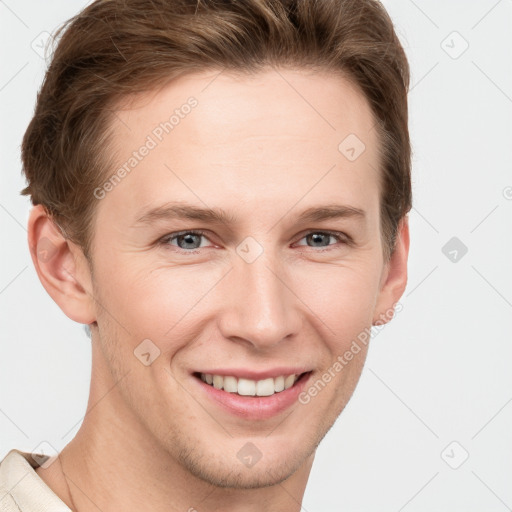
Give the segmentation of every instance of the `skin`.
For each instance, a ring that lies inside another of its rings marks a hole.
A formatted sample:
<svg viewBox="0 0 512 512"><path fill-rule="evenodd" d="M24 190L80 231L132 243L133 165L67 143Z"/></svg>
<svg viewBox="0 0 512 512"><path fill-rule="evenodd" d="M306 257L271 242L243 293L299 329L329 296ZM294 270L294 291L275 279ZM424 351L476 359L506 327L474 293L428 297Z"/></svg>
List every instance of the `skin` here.
<svg viewBox="0 0 512 512"><path fill-rule="evenodd" d="M79 511L149 510L248 511L264 510L299 511L316 447L349 401L362 371L367 349L366 345L308 404L295 403L284 412L265 420L249 421L218 408L200 389L192 371L207 368L248 368L256 370L286 366L303 366L313 371L310 383L320 378L361 332L386 316L405 290L409 241L406 218L400 225L396 248L388 262L384 262L379 213L378 141L371 110L363 94L341 76L302 70L269 68L252 76L206 72L184 76L159 90L132 99L120 108L112 125L114 159L121 166L160 122L193 95L199 104L119 183L97 203L90 263L78 247L63 237L39 205L32 209L29 221L29 241L36 270L46 290L69 318L92 327L92 373L88 411L75 438L61 451L61 462L36 472L71 508L73 502ZM161 219L147 224L136 221L146 210L174 200L200 207L221 208L238 219L236 223L210 223L194 220ZM365 215L299 223L298 216L306 208L333 204L361 209ZM352 163L337 149L341 141L352 132L363 141L367 149ZM164 235L192 229L206 230L205 237L191 238L198 248L192 252L184 241L158 242ZM150 339L161 351L159 356L147 367L133 353L143 339ZM239 255L237 248L249 235L263 248L263 254L250 264ZM249 441L263 454L251 469L241 463L236 454ZM45 237L57 248L53 257L43 262L36 254ZM326 234L320 243L305 235L326 230L344 233L342 242Z"/></svg>

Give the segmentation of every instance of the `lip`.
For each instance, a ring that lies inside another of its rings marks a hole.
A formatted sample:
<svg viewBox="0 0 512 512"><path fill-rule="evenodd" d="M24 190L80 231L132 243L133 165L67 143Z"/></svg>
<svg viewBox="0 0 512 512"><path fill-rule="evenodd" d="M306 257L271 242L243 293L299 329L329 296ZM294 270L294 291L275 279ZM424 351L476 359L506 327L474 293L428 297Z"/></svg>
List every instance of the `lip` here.
<svg viewBox="0 0 512 512"><path fill-rule="evenodd" d="M233 415L248 420L265 420L276 416L289 408L294 404L298 402L298 397L305 387L307 383L311 378L312 372L296 372L302 374L292 387L270 396L261 397L255 396L243 396L217 389L210 385L205 383L197 376L193 376L193 380L197 383L201 390L211 402ZM235 373L233 369L228 372L220 372L216 369L214 375L232 376L234 374L238 377L256 380L282 375L289 375L295 372L285 373L275 373L275 369L267 372L252 372L248 371ZM199 373L211 373L209 371ZM254 375L251 377L247 377L247 375ZM253 377L256 373L257 377Z"/></svg>
<svg viewBox="0 0 512 512"><path fill-rule="evenodd" d="M241 368L232 368L228 369L222 368L202 370L197 370L192 373L199 374L209 374L223 376L233 376L237 378L243 378L257 381L269 378L275 378L281 376L286 376L294 374L296 375L300 375L311 370L305 367L301 368L295 367L274 367L276 368L258 371Z"/></svg>

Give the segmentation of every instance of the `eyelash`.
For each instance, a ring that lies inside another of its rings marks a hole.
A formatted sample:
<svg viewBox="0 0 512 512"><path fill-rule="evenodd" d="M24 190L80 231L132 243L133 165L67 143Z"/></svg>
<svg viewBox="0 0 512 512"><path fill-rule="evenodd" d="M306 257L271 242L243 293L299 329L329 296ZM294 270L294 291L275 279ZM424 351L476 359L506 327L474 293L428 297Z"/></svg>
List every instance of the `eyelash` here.
<svg viewBox="0 0 512 512"><path fill-rule="evenodd" d="M173 249L183 254L195 254L202 248L198 248L189 250L182 249L176 246L171 246L170 242L180 236L189 234L203 236L208 239L206 231L198 230L187 230L169 234L160 239L158 243L166 247L173 247ZM325 234L333 237L340 243L346 245L350 245L352 241L350 237L344 233L335 231L325 230L312 230L305 233L300 240L301 240L311 234ZM332 249L335 244L332 244L328 246L316 248L316 252L324 252ZM301 247L308 247L312 249L315 247L303 246Z"/></svg>

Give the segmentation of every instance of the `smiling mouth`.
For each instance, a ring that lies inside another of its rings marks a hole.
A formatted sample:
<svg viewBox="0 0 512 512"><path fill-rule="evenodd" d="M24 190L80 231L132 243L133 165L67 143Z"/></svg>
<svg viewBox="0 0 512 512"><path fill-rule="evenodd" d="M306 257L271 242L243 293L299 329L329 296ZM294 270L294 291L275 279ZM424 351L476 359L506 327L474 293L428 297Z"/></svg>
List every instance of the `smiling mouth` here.
<svg viewBox="0 0 512 512"><path fill-rule="evenodd" d="M273 378L268 378L256 381L251 379L239 378L232 376L227 376L199 373L193 374L196 378L200 379L206 384L223 391L245 397L265 397L280 393L294 386L296 382L307 376L311 372L307 372L300 374L284 375Z"/></svg>

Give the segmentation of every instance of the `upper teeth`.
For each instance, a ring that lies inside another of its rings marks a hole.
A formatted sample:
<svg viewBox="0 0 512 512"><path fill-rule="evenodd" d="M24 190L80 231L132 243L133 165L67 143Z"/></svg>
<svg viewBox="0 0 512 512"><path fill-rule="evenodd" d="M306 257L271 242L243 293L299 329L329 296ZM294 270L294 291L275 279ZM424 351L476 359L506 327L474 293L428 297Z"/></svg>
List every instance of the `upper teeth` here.
<svg viewBox="0 0 512 512"><path fill-rule="evenodd" d="M201 373L201 379L208 384L212 385L217 389L222 389L227 392L234 393L246 396L269 396L292 387L299 376L294 374L286 376L281 376L274 378L269 378L257 381L243 378L237 378L233 376L224 376Z"/></svg>

